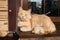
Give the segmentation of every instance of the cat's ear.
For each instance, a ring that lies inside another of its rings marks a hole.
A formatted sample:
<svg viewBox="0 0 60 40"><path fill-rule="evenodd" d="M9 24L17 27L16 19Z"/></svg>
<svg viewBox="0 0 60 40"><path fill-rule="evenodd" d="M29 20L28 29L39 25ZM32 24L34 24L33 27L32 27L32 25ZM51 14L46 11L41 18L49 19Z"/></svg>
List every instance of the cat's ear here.
<svg viewBox="0 0 60 40"><path fill-rule="evenodd" d="M28 12L31 12L31 9L29 9Z"/></svg>

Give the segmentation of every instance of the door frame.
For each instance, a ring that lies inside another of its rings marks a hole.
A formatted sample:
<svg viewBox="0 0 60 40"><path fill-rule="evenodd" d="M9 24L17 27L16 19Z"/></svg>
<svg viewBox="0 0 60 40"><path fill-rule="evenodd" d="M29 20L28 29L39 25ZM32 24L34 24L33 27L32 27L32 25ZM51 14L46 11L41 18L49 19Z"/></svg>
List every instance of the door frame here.
<svg viewBox="0 0 60 40"><path fill-rule="evenodd" d="M16 1L18 0L8 0L8 21L9 27L9 31L15 32L16 30L16 19L17 15L16 6Z"/></svg>

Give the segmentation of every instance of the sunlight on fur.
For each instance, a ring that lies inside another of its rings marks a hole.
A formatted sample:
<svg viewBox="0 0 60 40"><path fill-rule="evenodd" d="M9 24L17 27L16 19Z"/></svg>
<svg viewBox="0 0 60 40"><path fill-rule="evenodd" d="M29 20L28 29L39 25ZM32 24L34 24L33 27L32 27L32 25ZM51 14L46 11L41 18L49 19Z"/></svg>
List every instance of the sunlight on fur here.
<svg viewBox="0 0 60 40"><path fill-rule="evenodd" d="M18 12L19 19L18 26L19 26L21 31L24 32L32 31L32 33L43 35L41 34L50 34L56 31L55 25L54 24L50 18L51 17L49 17L45 15L32 14L31 15L31 10L24 10L20 8L19 13Z"/></svg>

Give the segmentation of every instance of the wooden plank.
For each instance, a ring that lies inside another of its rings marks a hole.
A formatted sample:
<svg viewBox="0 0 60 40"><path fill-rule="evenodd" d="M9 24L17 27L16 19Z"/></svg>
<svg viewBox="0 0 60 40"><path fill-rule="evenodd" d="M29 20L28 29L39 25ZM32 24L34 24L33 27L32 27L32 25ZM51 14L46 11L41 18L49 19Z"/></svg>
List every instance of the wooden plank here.
<svg viewBox="0 0 60 40"><path fill-rule="evenodd" d="M0 10L8 10L8 0L0 0Z"/></svg>
<svg viewBox="0 0 60 40"><path fill-rule="evenodd" d="M55 37L60 36L60 31L56 31L58 32L52 34L46 35L39 35L33 34L30 32L26 32L24 33L25 32L20 32L20 38L30 38L34 37L32 38L43 37Z"/></svg>
<svg viewBox="0 0 60 40"><path fill-rule="evenodd" d="M4 5L8 5L8 0L0 0L0 4L1 6Z"/></svg>
<svg viewBox="0 0 60 40"><path fill-rule="evenodd" d="M16 15L17 17L16 13L17 15L16 10L16 0L8 0L8 10L9 8L8 14L9 26L9 31L15 32L16 30Z"/></svg>
<svg viewBox="0 0 60 40"><path fill-rule="evenodd" d="M6 12L1 11L0 14L1 15L8 15L8 11Z"/></svg>
<svg viewBox="0 0 60 40"><path fill-rule="evenodd" d="M7 30L8 32L8 21L0 21L0 31L1 31L4 30L2 31Z"/></svg>
<svg viewBox="0 0 60 40"><path fill-rule="evenodd" d="M23 0L23 8L24 10L28 10L28 0Z"/></svg>
<svg viewBox="0 0 60 40"><path fill-rule="evenodd" d="M0 37L0 40L14 40L14 38L12 37Z"/></svg>
<svg viewBox="0 0 60 40"><path fill-rule="evenodd" d="M60 22L60 17L51 17L51 20L54 22Z"/></svg>
<svg viewBox="0 0 60 40"><path fill-rule="evenodd" d="M6 15L0 15L0 19L8 19L8 16Z"/></svg>
<svg viewBox="0 0 60 40"><path fill-rule="evenodd" d="M0 7L0 10L8 10L8 7Z"/></svg>
<svg viewBox="0 0 60 40"><path fill-rule="evenodd" d="M21 39L22 38L30 38L34 37L32 38L43 37L55 37L60 36L60 23L55 23L57 30L56 32L51 34L45 35L40 35L34 34L31 32L23 32L19 31L19 33L18 33Z"/></svg>
<svg viewBox="0 0 60 40"><path fill-rule="evenodd" d="M8 1L6 0L0 0L1 1Z"/></svg>
<svg viewBox="0 0 60 40"><path fill-rule="evenodd" d="M8 0L4 1L0 1L0 7L7 7L8 5Z"/></svg>
<svg viewBox="0 0 60 40"><path fill-rule="evenodd" d="M60 40L60 37L39 37L37 38L20 38L20 40Z"/></svg>
<svg viewBox="0 0 60 40"><path fill-rule="evenodd" d="M0 18L1 22L3 20L8 20L8 11L6 10L0 10Z"/></svg>

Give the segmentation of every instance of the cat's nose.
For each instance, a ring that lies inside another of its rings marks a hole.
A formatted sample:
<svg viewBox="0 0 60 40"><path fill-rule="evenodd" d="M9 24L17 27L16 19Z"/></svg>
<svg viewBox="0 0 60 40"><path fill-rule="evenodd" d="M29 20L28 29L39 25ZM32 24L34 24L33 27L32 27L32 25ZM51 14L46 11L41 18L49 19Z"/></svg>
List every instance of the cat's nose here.
<svg viewBox="0 0 60 40"><path fill-rule="evenodd" d="M24 16L21 17L24 19Z"/></svg>

